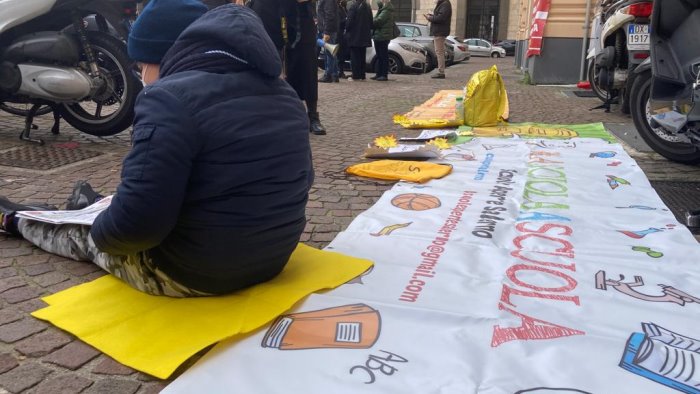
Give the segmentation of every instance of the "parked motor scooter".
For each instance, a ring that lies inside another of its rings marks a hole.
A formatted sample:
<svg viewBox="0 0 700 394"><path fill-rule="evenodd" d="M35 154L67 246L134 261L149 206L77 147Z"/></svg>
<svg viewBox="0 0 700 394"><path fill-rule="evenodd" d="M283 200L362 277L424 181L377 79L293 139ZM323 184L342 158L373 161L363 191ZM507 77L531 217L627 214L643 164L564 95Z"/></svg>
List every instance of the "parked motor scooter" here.
<svg viewBox="0 0 700 394"><path fill-rule="evenodd" d="M51 132L58 133L58 122L61 117L80 131L97 136L113 135L127 129L133 121L133 109L136 97L143 86L130 70L131 62L127 56L124 38L128 35L127 27L123 23L123 2L100 0L3 0L0 18L0 102L5 110L15 108L14 113L25 117L25 126L20 136L21 140L43 143L41 139L34 139L29 136L34 118L39 112L53 111L55 122ZM88 29L85 18L92 15L98 25L96 30ZM29 111L18 109L14 105L31 105ZM103 29L109 25L117 34L110 34Z"/></svg>
<svg viewBox="0 0 700 394"><path fill-rule="evenodd" d="M592 90L601 101L605 102L608 98L608 93L599 86L596 79L595 64L596 57L602 53L603 47L600 43L600 39L605 22L616 9L618 5L623 3L628 0L599 0L596 5L594 17L591 23L589 42L589 48L587 54L587 76ZM618 91L612 92L612 99L616 100Z"/></svg>
<svg viewBox="0 0 700 394"><path fill-rule="evenodd" d="M648 0L622 0L611 4L607 2L600 14L599 24L593 26L594 35L599 28L599 35L596 44L589 53L589 79L594 90L605 103L597 108L604 108L609 111L610 105L616 98L619 103L621 111L629 114L629 93L633 81L630 73L649 56L649 18L652 8L652 2ZM594 58L595 62L590 62Z"/></svg>
<svg viewBox="0 0 700 394"><path fill-rule="evenodd" d="M673 161L688 164L700 164L700 39L700 0L655 1L651 21L651 58L636 69L634 82L630 94L632 118L638 131L647 144L656 152Z"/></svg>

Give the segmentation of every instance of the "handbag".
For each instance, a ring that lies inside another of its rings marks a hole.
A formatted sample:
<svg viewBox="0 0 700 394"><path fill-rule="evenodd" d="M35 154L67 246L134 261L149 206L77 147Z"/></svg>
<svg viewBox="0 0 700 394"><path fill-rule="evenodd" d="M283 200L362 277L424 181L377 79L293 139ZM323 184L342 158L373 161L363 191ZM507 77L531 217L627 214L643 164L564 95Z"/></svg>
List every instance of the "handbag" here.
<svg viewBox="0 0 700 394"><path fill-rule="evenodd" d="M392 35L392 39L396 38L400 36L401 36L401 32L399 28L395 22L393 22L393 28Z"/></svg>

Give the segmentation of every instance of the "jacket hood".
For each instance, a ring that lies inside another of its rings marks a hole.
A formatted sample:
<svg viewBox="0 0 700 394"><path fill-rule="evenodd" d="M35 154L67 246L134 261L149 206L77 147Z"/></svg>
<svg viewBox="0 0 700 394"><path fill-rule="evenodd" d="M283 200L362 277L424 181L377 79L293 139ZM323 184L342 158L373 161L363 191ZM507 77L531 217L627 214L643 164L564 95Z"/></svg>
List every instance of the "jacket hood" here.
<svg viewBox="0 0 700 394"><path fill-rule="evenodd" d="M279 77L282 67L278 52L263 26L262 22L255 12L245 7L232 4L228 4L209 11L185 29L165 55L161 63L161 77L185 71L202 70L210 72L223 73L239 70L254 69L269 77Z"/></svg>

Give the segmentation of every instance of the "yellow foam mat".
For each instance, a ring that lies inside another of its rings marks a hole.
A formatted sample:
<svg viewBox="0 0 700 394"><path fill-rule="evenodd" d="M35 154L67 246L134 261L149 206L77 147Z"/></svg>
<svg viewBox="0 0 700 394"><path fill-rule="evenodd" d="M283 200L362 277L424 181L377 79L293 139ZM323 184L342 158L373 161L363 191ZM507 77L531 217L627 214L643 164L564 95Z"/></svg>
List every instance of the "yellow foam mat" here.
<svg viewBox="0 0 700 394"><path fill-rule="evenodd" d="M164 379L170 376L176 368L201 349L221 340L259 328L290 308L298 301L315 291L336 287L358 276L372 266L372 261L346 256L338 253L318 250L300 243L282 273L270 281L224 296L182 299L149 295L135 290L111 275L42 298L49 306L31 313L35 317L48 321L72 334L123 364L156 377Z"/></svg>

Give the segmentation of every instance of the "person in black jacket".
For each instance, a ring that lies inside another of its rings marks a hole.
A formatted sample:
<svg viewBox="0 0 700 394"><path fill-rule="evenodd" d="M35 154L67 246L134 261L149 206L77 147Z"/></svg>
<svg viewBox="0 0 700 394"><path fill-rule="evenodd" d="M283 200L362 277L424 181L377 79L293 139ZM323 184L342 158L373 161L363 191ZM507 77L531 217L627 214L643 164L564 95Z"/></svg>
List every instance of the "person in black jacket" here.
<svg viewBox="0 0 700 394"><path fill-rule="evenodd" d="M364 0L354 0L348 3L348 11L345 30L344 34L350 51L351 60L352 76L348 79L349 81L366 79L365 67L366 63L366 48L372 46L371 37L371 31L373 20L371 8L369 4Z"/></svg>
<svg viewBox="0 0 700 394"><path fill-rule="evenodd" d="M317 7L317 27L319 32L322 36L324 42L332 44L337 44L339 24L339 12L336 0L318 0ZM336 57L331 55L327 50L325 56L325 66L324 75L318 81L323 83L334 82L339 82L338 69L338 65Z"/></svg>
<svg viewBox="0 0 700 394"><path fill-rule="evenodd" d="M344 71L344 65L346 60L349 60L349 53L344 35L347 17L347 0L338 0L339 16L339 28L338 41L339 47L337 55L337 61L339 69L339 79L345 79L346 77Z"/></svg>
<svg viewBox="0 0 700 394"><path fill-rule="evenodd" d="M310 122L310 132L316 135L326 135L326 128L321 124L319 113L317 109L318 97L317 56L316 45L317 31L315 20L315 2L310 0L251 0L247 5L259 15L268 34L280 52L285 70L285 78L298 94L299 98L305 102Z"/></svg>
<svg viewBox="0 0 700 394"><path fill-rule="evenodd" d="M446 38L450 33L451 27L452 9L450 0L437 0L433 13L424 15L429 22L430 20L430 33L434 38L434 45L438 63L438 71L431 77L437 79L445 79L445 44Z"/></svg>
<svg viewBox="0 0 700 394"><path fill-rule="evenodd" d="M151 0L132 28L128 43L129 55L141 65L145 87L137 99L131 150L124 160L121 181L109 207L98 216L92 226L50 224L18 218L11 212L28 208L0 199L0 223L3 230L22 236L46 251L77 260L90 260L135 288L150 294L177 297L223 294L274 278L285 266L305 227L305 207L313 177L306 111L293 89L279 77L282 67L277 51L254 12L245 7L229 4L206 13L206 7L197 0Z"/></svg>

